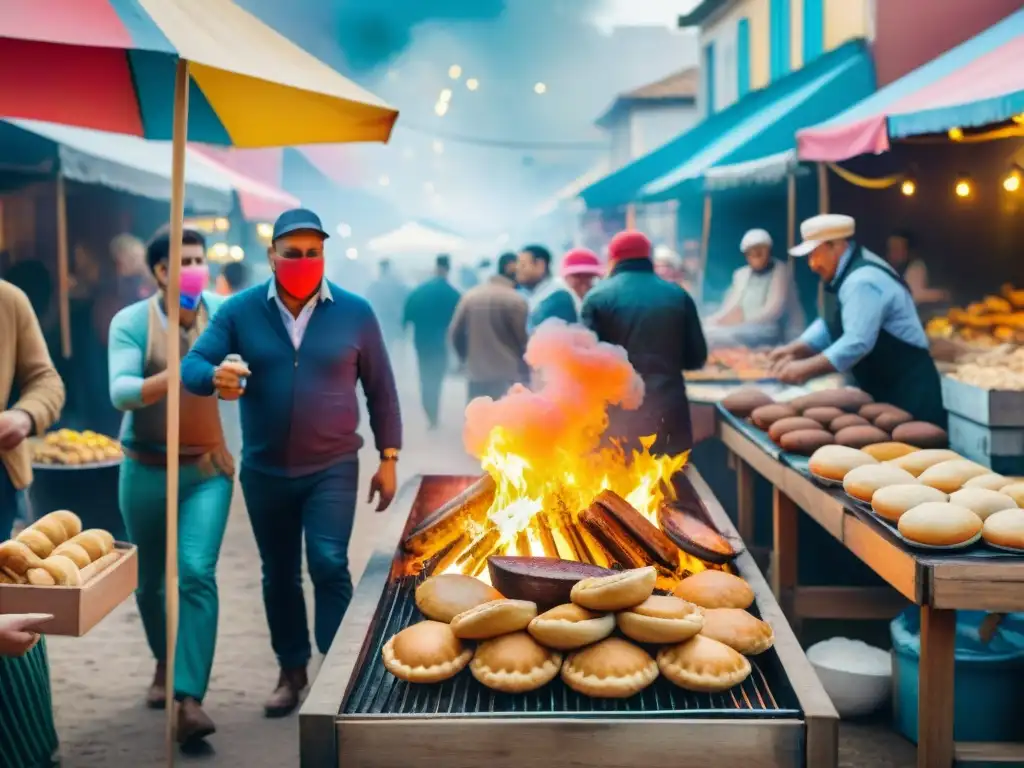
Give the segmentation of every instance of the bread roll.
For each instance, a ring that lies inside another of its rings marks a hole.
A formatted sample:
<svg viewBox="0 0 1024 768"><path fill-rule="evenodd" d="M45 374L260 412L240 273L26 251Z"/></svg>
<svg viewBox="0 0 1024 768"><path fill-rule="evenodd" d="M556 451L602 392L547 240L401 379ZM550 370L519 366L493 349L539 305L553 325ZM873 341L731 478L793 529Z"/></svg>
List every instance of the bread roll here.
<svg viewBox="0 0 1024 768"><path fill-rule="evenodd" d="M873 421L874 425L883 430L890 433L897 427L905 423L912 422L913 418L912 414L902 409L892 406L877 416Z"/></svg>
<svg viewBox="0 0 1024 768"><path fill-rule="evenodd" d="M871 502L873 494L879 489L890 485L907 484L914 484L918 482L910 473L893 466L879 463L857 467L848 472L843 480L844 491L850 496L867 503Z"/></svg>
<svg viewBox="0 0 1024 768"><path fill-rule="evenodd" d="M782 436L787 433L802 430L816 430L821 429L820 423L816 420L800 416L794 416L781 419L773 423L768 429L769 436L774 442L778 443Z"/></svg>
<svg viewBox="0 0 1024 768"><path fill-rule="evenodd" d="M904 443L888 441L887 442L877 443L869 446L865 446L862 450L879 461L887 461L901 457L919 450L913 446Z"/></svg>
<svg viewBox="0 0 1024 768"><path fill-rule="evenodd" d="M814 452L809 461L809 468L812 474L831 480L842 481L848 472L857 467L872 464L878 464L877 460L865 452L854 448L836 445L827 445Z"/></svg>
<svg viewBox="0 0 1024 768"><path fill-rule="evenodd" d="M822 429L814 430L800 430L783 435L780 439L780 446L784 451L799 455L809 456L823 446L831 444L834 440L832 434Z"/></svg>
<svg viewBox="0 0 1024 768"><path fill-rule="evenodd" d="M948 445L948 435L945 430L933 424L919 421L911 421L899 425L892 432L893 440L910 444L918 447L935 449L944 448Z"/></svg>
<svg viewBox="0 0 1024 768"><path fill-rule="evenodd" d="M870 426L870 422L857 414L844 414L830 421L829 428L833 433L837 433L845 428L857 426Z"/></svg>
<svg viewBox="0 0 1024 768"><path fill-rule="evenodd" d="M801 416L813 419L827 429L833 419L843 415L844 412L840 409L833 406L819 406L806 409L801 413Z"/></svg>
<svg viewBox="0 0 1024 768"><path fill-rule="evenodd" d="M916 477L930 467L945 461L961 458L954 452L947 449L923 449L893 460L889 463L907 471Z"/></svg>
<svg viewBox="0 0 1024 768"><path fill-rule="evenodd" d="M983 524L980 518L972 511L964 507L950 503L927 502L918 505L904 513L899 519L898 528L901 535L911 541L930 546L953 546L965 543L981 532Z"/></svg>
<svg viewBox="0 0 1024 768"><path fill-rule="evenodd" d="M937 488L950 494L960 489L971 478L990 473L989 469L969 460L958 458L938 463L928 468L918 476L921 483Z"/></svg>
<svg viewBox="0 0 1024 768"><path fill-rule="evenodd" d="M862 406L873 401L870 395L855 387L844 387L830 390L824 390L799 397L790 401L793 406L801 411L809 408L823 406L832 406L851 413L856 413Z"/></svg>
<svg viewBox="0 0 1024 768"><path fill-rule="evenodd" d="M893 406L887 403L872 402L862 406L858 411L858 415L871 422L880 415L888 410Z"/></svg>
<svg viewBox="0 0 1024 768"><path fill-rule="evenodd" d="M964 483L964 488L984 488L989 490L998 491L1013 482L1013 480L997 473L989 473L972 478Z"/></svg>
<svg viewBox="0 0 1024 768"><path fill-rule="evenodd" d="M992 514L1007 509L1018 508L1019 506L1013 498L1005 494L983 488L962 488L950 495L949 502L969 508L984 521Z"/></svg>
<svg viewBox="0 0 1024 768"><path fill-rule="evenodd" d="M1024 482L1013 482L999 489L1001 493L1009 496L1014 499L1018 506L1024 507Z"/></svg>
<svg viewBox="0 0 1024 768"><path fill-rule="evenodd" d="M851 426L838 430L835 434L836 443L850 447L861 448L874 444L889 441L889 434L879 428L870 426Z"/></svg>
<svg viewBox="0 0 1024 768"><path fill-rule="evenodd" d="M774 402L773 398L761 390L751 387L744 387L730 394L720 402L722 407L730 413L740 418L748 418L754 410L762 406L768 405Z"/></svg>
<svg viewBox="0 0 1024 768"><path fill-rule="evenodd" d="M1001 547L1024 550L1024 509L1006 509L990 515L984 522L982 535L986 542Z"/></svg>
<svg viewBox="0 0 1024 768"><path fill-rule="evenodd" d="M871 501L872 510L880 517L891 522L896 523L905 512L919 504L932 502L939 503L948 501L947 495L939 490L916 483L891 485L880 488L873 494Z"/></svg>
<svg viewBox="0 0 1024 768"><path fill-rule="evenodd" d="M750 415L751 421L759 428L766 430L775 422L783 418L790 417L798 415L796 410L793 406L786 404L776 403L756 408Z"/></svg>

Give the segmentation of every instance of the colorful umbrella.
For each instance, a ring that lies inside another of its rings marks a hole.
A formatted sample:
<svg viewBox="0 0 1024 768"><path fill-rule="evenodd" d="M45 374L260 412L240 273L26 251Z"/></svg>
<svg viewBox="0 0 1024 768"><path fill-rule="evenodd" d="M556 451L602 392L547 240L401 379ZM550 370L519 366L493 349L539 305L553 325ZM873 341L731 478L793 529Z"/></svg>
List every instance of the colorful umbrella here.
<svg viewBox="0 0 1024 768"><path fill-rule="evenodd" d="M176 717L173 698L174 660L177 636L177 546L180 379L179 336L179 284L186 141L248 147L364 141L387 141L398 113L268 27L229 0L0 0L0 115L61 123L173 141L169 276L166 294L168 395L166 596L167 600L167 760L173 764Z"/></svg>

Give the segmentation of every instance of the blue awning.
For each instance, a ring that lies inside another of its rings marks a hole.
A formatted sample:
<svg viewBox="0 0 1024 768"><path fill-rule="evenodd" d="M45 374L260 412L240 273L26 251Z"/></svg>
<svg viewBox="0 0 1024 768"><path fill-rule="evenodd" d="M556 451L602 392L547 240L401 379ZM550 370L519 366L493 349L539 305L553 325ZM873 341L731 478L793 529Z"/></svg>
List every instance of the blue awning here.
<svg viewBox="0 0 1024 768"><path fill-rule="evenodd" d="M874 91L874 69L864 41L850 41L767 87L752 93L720 112L714 114L671 141L593 184L582 192L581 196L589 208L612 208L635 202L656 202L676 198L688 182L699 179L705 170L716 165L738 163L781 152L793 147L795 130L822 121Z"/></svg>

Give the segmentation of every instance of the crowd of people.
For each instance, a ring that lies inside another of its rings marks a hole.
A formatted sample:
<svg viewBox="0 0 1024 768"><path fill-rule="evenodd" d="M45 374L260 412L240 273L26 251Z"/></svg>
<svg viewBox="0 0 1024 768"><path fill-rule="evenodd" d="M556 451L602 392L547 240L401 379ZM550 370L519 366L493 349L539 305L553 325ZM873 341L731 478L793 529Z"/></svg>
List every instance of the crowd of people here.
<svg viewBox="0 0 1024 768"><path fill-rule="evenodd" d="M173 689L181 744L194 745L215 733L216 725L203 707L216 646L218 607L216 568L237 473L261 559L263 598L280 679L264 705L268 718L293 713L309 680L307 670L314 647L326 654L353 595L347 551L357 502L361 386L379 459L369 486L379 512L394 498L403 427L390 353L411 327L424 411L431 427L440 423L440 395L452 348L467 382L468 397L501 397L513 384L530 382L524 355L531 333L546 322L581 323L603 341L622 347L645 384L645 399L638 411L612 411L607 435L628 443L655 433L654 452L680 453L693 445L684 373L705 366L710 341L773 346L774 375L795 384L831 372L847 373L877 400L896 404L920 419L945 424L939 383L909 282L909 241L902 250L905 272L857 244L853 218L832 214L806 220L792 258L806 258L823 287L823 313L804 330L788 263L774 259L769 233L751 229L739 244L747 264L736 272L722 307L702 320L695 300L640 231L622 231L609 242L606 263L591 251L575 248L556 260L546 248L534 244L500 256L487 280L461 293L450 283L451 259L441 254L429 279L409 293L388 268L365 300L324 278L325 231L315 212L296 208L278 217L267 253L272 278L243 290L228 283L211 292L204 236L186 228L180 245L181 407L179 430L179 632ZM167 462L167 297L172 245L166 228L146 245L125 241L124 287L133 299L109 320L107 371L110 402L122 414L119 504L129 537L139 550L138 605L156 669L143 703L162 708L166 699L164 586ZM26 293L0 279L0 323L17 337L0 351L0 394L8 407L0 413L0 540L9 534L32 472L25 438L43 434L59 417L65 393ZM56 747L44 644L45 616L0 616L0 753L11 768L44 766ZM302 589L302 541L314 590L312 641ZM241 448L233 447L221 404L239 401Z"/></svg>

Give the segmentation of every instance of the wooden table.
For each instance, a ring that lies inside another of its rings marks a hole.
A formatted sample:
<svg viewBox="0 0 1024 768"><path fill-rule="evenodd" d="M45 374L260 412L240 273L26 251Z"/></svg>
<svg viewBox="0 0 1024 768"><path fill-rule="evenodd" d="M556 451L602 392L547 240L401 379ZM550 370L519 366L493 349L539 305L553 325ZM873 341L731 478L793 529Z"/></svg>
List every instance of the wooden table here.
<svg viewBox="0 0 1024 768"><path fill-rule="evenodd" d="M1024 762L1024 744L957 742L953 739L955 610L977 610L1001 613L1024 611L1024 560L958 558L929 556L906 549L893 536L859 517L839 500L804 476L767 454L759 445L723 419L718 420L718 435L729 450L736 466L738 487L738 532L745 541L752 540L755 513L753 499L754 472L773 483L773 591L794 628L802 618L860 619L890 618L909 603L921 606L921 652L919 678L918 768L949 768L956 761ZM796 519L802 509L892 587L801 587L797 577L799 550Z"/></svg>

